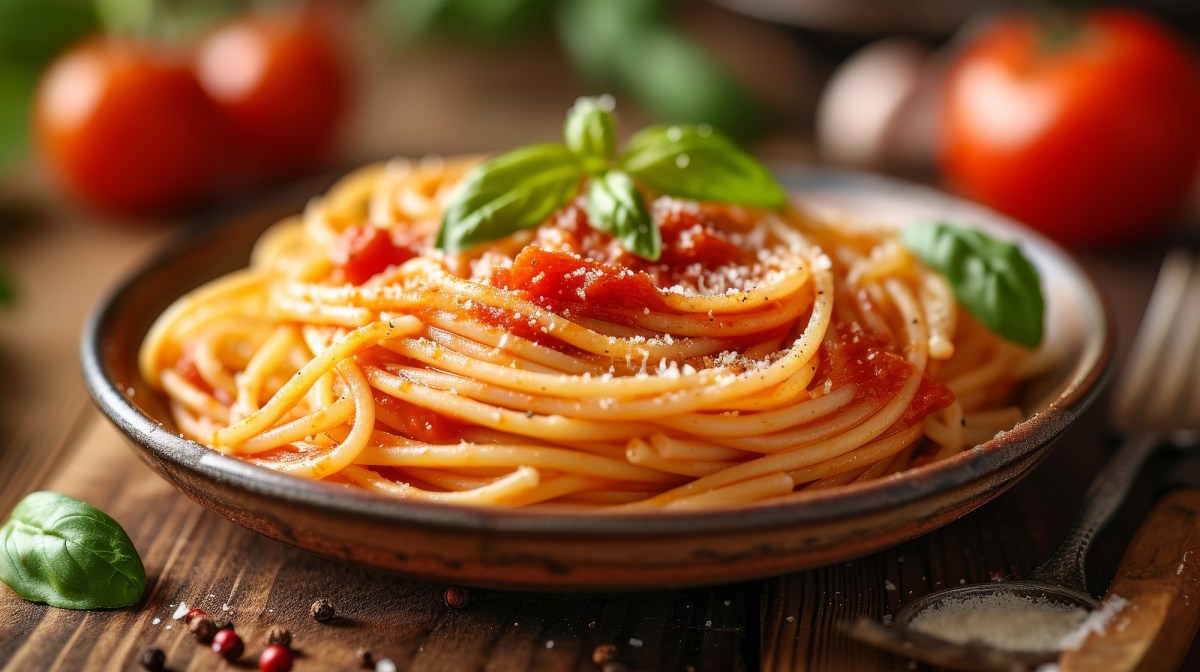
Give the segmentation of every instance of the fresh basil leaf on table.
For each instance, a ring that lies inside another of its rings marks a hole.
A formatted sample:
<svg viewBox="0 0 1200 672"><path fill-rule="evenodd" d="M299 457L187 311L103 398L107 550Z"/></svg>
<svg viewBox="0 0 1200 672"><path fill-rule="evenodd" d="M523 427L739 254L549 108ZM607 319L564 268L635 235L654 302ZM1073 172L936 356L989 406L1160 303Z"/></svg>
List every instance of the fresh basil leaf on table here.
<svg viewBox="0 0 1200 672"><path fill-rule="evenodd" d="M1037 346L1043 338L1045 305L1037 272L1016 245L997 240L977 230L941 222L919 224L906 228L901 232L902 240L915 255L946 278L962 306L990 330L1007 339L1030 348Z"/></svg>
<svg viewBox="0 0 1200 672"><path fill-rule="evenodd" d="M554 212L568 203L577 193L584 172L578 157L562 145L542 144L519 148L493 158L471 170L449 196L435 246L450 252L460 252L482 243L498 239L523 229L536 227Z"/></svg>
<svg viewBox="0 0 1200 672"><path fill-rule="evenodd" d="M677 125L651 127L638 132L629 141L619 165L634 178L661 193L699 200L717 201L770 208L780 208L787 204L787 193L763 164L739 148L728 138L706 125L688 126Z"/></svg>
<svg viewBox="0 0 1200 672"><path fill-rule="evenodd" d="M0 530L0 579L23 599L69 609L117 608L134 604L141 599L146 583L145 569L131 540L118 523L105 513L86 503L61 494L42 491L27 495L13 510L10 518Z"/></svg>
<svg viewBox="0 0 1200 672"><path fill-rule="evenodd" d="M641 257L653 261L658 260L662 252L662 239L655 223L646 208L644 201L633 180L625 172L613 170L591 179L587 189L585 207L591 226L611 234L624 248Z"/></svg>

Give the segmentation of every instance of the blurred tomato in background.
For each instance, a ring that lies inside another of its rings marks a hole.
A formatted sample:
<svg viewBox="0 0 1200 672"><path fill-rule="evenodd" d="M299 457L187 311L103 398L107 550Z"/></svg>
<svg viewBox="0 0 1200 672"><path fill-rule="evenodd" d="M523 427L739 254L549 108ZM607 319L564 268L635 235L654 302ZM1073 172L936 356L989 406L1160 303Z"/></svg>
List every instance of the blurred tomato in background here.
<svg viewBox="0 0 1200 672"><path fill-rule="evenodd" d="M1187 193L1200 161L1200 68L1185 42L1169 29L1141 12L1108 8L1075 16L1010 14L984 27L957 53L944 83L938 138L941 168L948 182L968 196L999 209L1070 245L1110 245L1144 238L1162 225Z"/></svg>
<svg viewBox="0 0 1200 672"><path fill-rule="evenodd" d="M56 184L84 203L122 216L177 212L235 190L323 169L338 131L345 121L350 95L351 59L335 35L336 21L302 3L252 3L245 0L48 0L44 5L26 0L0 0L0 38L10 38L0 51L0 98L11 102L0 105L0 170L22 154L24 129L29 128L38 154ZM38 80L32 102L10 83Z"/></svg>
<svg viewBox="0 0 1200 672"><path fill-rule="evenodd" d="M349 69L347 59L317 15L310 12L281 12L249 14L218 27L203 39L196 54L196 72L204 89L216 104L251 170L261 176L282 177L304 173L319 165L326 158L347 108Z"/></svg>
<svg viewBox="0 0 1200 672"><path fill-rule="evenodd" d="M35 101L34 128L38 146L64 187L91 203L124 214L158 212L194 203L210 193L218 179L230 147L215 105L201 88L185 55L164 46L131 39L112 38L92 40L68 50L45 71Z"/></svg>

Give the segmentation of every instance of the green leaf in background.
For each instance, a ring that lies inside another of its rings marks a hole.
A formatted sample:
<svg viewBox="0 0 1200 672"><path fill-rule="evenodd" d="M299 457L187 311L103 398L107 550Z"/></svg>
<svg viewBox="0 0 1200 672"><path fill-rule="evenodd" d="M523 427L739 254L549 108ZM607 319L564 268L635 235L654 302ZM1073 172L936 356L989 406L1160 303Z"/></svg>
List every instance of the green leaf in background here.
<svg viewBox="0 0 1200 672"><path fill-rule="evenodd" d="M27 495L13 510L10 518L0 530L0 579L22 598L68 609L116 608L134 604L140 600L146 585L145 569L132 542L118 523L102 511L83 502L57 493L42 491Z"/></svg>
<svg viewBox="0 0 1200 672"><path fill-rule="evenodd" d="M560 37L573 63L585 76L597 81L614 81L617 77L619 52L647 31L658 30L666 24L663 0L560 0L555 11L555 24Z"/></svg>
<svg viewBox="0 0 1200 672"><path fill-rule="evenodd" d="M31 68L0 62L0 171L19 160L25 155L29 144L30 114L34 89L36 85L36 70Z"/></svg>
<svg viewBox="0 0 1200 672"><path fill-rule="evenodd" d="M217 24L247 10L253 3L248 0L93 0L99 20L105 31L111 34L140 36L168 42L188 39Z"/></svg>
<svg viewBox="0 0 1200 672"><path fill-rule="evenodd" d="M556 13L556 26L563 45L577 69L594 81L615 84L658 118L685 123L707 123L737 136L751 135L760 129L763 116L761 105L736 77L702 46L671 25L662 0L562 0Z"/></svg>
<svg viewBox="0 0 1200 672"><path fill-rule="evenodd" d="M17 295L15 282L8 268L7 264L0 262L0 308L10 308L15 304Z"/></svg>
<svg viewBox="0 0 1200 672"><path fill-rule="evenodd" d="M688 126L674 125L650 127L641 131L631 138L620 161L620 166L633 177L660 193L701 200L718 201L771 208L781 207L787 203L787 194L768 169L755 158L739 149L733 142L708 126Z"/></svg>
<svg viewBox="0 0 1200 672"><path fill-rule="evenodd" d="M510 41L526 34L535 27L544 23L549 12L550 0L374 0L372 10L376 20L390 38L402 44L427 37L435 33L442 32L480 42L500 43Z"/></svg>
<svg viewBox="0 0 1200 672"><path fill-rule="evenodd" d="M93 3L89 0L0 0L0 65L36 68L46 63L64 48L98 28Z"/></svg>
<svg viewBox="0 0 1200 672"><path fill-rule="evenodd" d="M451 253L463 251L482 243L498 239L520 230L535 227L577 195L584 172L579 158L562 145L543 144L523 147L493 158L471 170L449 196L435 245Z"/></svg>
<svg viewBox="0 0 1200 672"><path fill-rule="evenodd" d="M614 110L616 101L610 96L580 98L568 113L564 128L564 136L567 148L584 159L599 159L605 162L612 158L616 143L616 128Z"/></svg>
<svg viewBox="0 0 1200 672"><path fill-rule="evenodd" d="M585 207L591 226L610 234L627 250L650 261L658 261L662 252L662 242L661 233L648 211L642 197L635 184L628 174L618 170L613 170L591 179L586 190Z"/></svg>
<svg viewBox="0 0 1200 672"><path fill-rule="evenodd" d="M1043 338L1045 305L1037 272L1016 245L997 240L977 230L941 222L912 225L901 232L902 240L922 262L941 273L948 281L960 303L982 324L1002 337L1029 348L1037 346Z"/></svg>

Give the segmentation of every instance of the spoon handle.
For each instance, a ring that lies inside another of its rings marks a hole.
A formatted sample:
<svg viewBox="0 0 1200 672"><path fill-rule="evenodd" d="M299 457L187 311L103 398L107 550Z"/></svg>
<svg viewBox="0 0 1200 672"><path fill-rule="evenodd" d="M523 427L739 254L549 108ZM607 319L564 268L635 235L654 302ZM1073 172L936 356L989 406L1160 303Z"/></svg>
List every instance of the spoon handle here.
<svg viewBox="0 0 1200 672"><path fill-rule="evenodd" d="M1118 450L1088 488L1080 516L1054 555L1030 574L1027 579L1057 583L1087 593L1087 585L1085 561L1087 552L1096 533L1101 530L1124 501L1142 465L1163 440L1163 434L1156 432L1135 432L1123 441Z"/></svg>

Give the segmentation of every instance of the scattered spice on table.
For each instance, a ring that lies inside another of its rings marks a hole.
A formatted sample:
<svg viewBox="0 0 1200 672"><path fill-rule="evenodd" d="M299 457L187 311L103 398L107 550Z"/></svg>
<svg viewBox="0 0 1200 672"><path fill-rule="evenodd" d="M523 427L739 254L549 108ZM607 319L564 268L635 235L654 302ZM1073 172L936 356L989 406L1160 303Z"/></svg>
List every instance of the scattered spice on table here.
<svg viewBox="0 0 1200 672"><path fill-rule="evenodd" d="M141 654L141 665L152 672L160 672L164 670L166 658L162 649L155 647L145 647Z"/></svg>
<svg viewBox="0 0 1200 672"><path fill-rule="evenodd" d="M313 602L310 608L310 613L315 620L322 623L327 622L333 619L336 613L333 605L328 599L320 598Z"/></svg>
<svg viewBox="0 0 1200 672"><path fill-rule="evenodd" d="M277 645L290 648L292 641L292 635L288 629L277 626L272 626L269 630L266 637L266 645L271 646Z"/></svg>
<svg viewBox="0 0 1200 672"><path fill-rule="evenodd" d="M238 659L244 653L244 643L238 634L231 628L221 628L212 639L212 650L218 653L228 660L232 661Z"/></svg>
<svg viewBox="0 0 1200 672"><path fill-rule="evenodd" d="M614 661L617 656L617 649L616 645L609 643L605 643L596 646L593 651L592 656L592 661L597 665L602 665Z"/></svg>
<svg viewBox="0 0 1200 672"><path fill-rule="evenodd" d="M187 623L187 627L197 641L207 644L211 642L218 631L218 627L212 617L202 611L199 614L189 619Z"/></svg>
<svg viewBox="0 0 1200 672"><path fill-rule="evenodd" d="M261 672L290 672L293 665L293 656L289 647L278 645L273 645L266 647L260 656L258 662L258 667Z"/></svg>
<svg viewBox="0 0 1200 672"><path fill-rule="evenodd" d="M456 609L461 609L466 607L470 601L471 596L467 588L458 586L450 586L445 589L444 596L445 604L449 607Z"/></svg>

